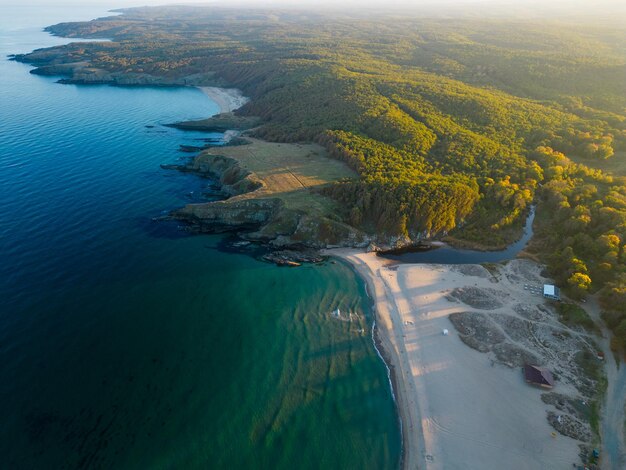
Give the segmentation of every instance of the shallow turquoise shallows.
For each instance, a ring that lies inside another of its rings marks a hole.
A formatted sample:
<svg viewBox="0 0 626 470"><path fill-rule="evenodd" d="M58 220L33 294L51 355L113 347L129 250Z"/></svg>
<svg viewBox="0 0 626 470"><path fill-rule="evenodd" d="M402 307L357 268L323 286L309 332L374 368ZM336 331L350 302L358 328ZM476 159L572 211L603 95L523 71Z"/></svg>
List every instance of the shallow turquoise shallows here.
<svg viewBox="0 0 626 470"><path fill-rule="evenodd" d="M208 180L160 169L159 164L177 161L179 144L193 144L212 135L180 132L161 125L173 121L205 117L218 111L216 105L196 89L85 87L55 84L55 79L30 75L28 66L5 60L4 55L65 42L40 32L42 26L59 21L102 16L105 12L74 9L66 12L0 7L0 206L0 468L25 469L98 468L115 469L138 468L384 469L397 467L400 451L400 434L385 367L370 340L371 317L363 286L348 267L335 263L291 269L261 263L250 256L219 251L219 236L187 236L175 225L150 220L165 211L199 199ZM350 321L339 321L329 313L337 307L358 314Z"/></svg>

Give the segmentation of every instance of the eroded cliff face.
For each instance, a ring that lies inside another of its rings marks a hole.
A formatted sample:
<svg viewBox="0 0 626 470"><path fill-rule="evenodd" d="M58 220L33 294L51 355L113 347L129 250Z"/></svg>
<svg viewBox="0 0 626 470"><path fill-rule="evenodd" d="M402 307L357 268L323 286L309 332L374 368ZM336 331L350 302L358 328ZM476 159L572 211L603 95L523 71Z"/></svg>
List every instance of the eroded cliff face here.
<svg viewBox="0 0 626 470"><path fill-rule="evenodd" d="M214 233L234 231L246 231L258 229L266 224L276 216L283 204L278 198L269 199L245 199L220 201L198 204L190 204L171 213L172 218L186 221L194 231L205 233Z"/></svg>
<svg viewBox="0 0 626 470"><path fill-rule="evenodd" d="M311 215L286 208L283 201L278 198L254 198L244 199L234 198L229 200L197 204L190 204L171 213L173 218L187 222L192 230L201 233L212 233L235 232L244 240L259 242L275 248L305 248L318 249L334 247L367 247L371 242L370 237L348 225L322 216Z"/></svg>
<svg viewBox="0 0 626 470"><path fill-rule="evenodd" d="M191 172L204 176L216 178L219 182L221 192L226 196L234 196L244 194L251 193L263 187L263 182L255 174L240 166L238 161L229 157L218 155L207 154L203 153L184 165L160 165L165 169L174 169L185 172Z"/></svg>

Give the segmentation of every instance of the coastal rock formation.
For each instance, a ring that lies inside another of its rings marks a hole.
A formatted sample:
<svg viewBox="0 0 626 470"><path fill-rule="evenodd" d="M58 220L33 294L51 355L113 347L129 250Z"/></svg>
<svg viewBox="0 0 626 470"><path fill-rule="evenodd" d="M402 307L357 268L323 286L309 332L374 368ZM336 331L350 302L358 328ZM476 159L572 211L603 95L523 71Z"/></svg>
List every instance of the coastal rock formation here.
<svg viewBox="0 0 626 470"><path fill-rule="evenodd" d="M250 129L260 124L260 118L253 116L238 116L230 112L225 112L206 119L191 121L187 121L170 124L167 126L185 130L191 130L209 132L225 132L235 130L240 131Z"/></svg>
<svg viewBox="0 0 626 470"><path fill-rule="evenodd" d="M285 266L294 267L299 266L303 263L317 263L323 261L324 259L318 252L310 250L292 251L294 250L278 250L265 254L262 258L263 260L271 262L280 266Z"/></svg>
<svg viewBox="0 0 626 470"><path fill-rule="evenodd" d="M323 217L313 216L286 208L283 201L278 198L234 198L221 201L188 205L170 213L171 218L188 222L190 230L202 233L236 232L243 240L258 242L277 249L291 248L300 254L302 249L319 249L344 246L355 247L365 247L371 242L364 234L343 223Z"/></svg>
<svg viewBox="0 0 626 470"><path fill-rule="evenodd" d="M190 230L204 233L211 232L237 232L244 240L260 242L277 249L288 247L315 249L340 246L366 246L371 242L365 235L346 224L319 214L310 214L304 211L289 209L279 197L256 197L256 192L264 187L264 183L256 174L241 166L238 160L226 156L204 153L183 165L162 165L163 168L196 173L202 176L208 176L218 179L222 194L231 198L221 201L188 205L171 213L171 217L189 223ZM291 256L294 260L302 256ZM305 256L306 260L310 260L312 256Z"/></svg>
<svg viewBox="0 0 626 470"><path fill-rule="evenodd" d="M201 176L216 178L222 194L227 200L190 205L169 214L173 218L187 222L190 230L200 232L232 232L241 240L262 244L273 252L263 258L281 265L295 265L302 262L315 262L321 259L315 250L334 247L365 247L378 240L343 222L331 200L319 193L318 188L341 177L348 177L353 174L341 163L327 158L322 154L323 148L313 145L270 143L248 138L240 138L245 141L236 147L215 147L208 149L186 163L179 165L162 165L163 168L195 173Z"/></svg>
<svg viewBox="0 0 626 470"><path fill-rule="evenodd" d="M219 180L220 187L221 191L224 195L233 196L252 192L264 186L263 183L256 175L240 166L238 161L232 158L219 155L204 154L182 165L160 165L165 169L173 169L185 172L192 172L204 176L213 177Z"/></svg>
<svg viewBox="0 0 626 470"><path fill-rule="evenodd" d="M240 230L253 230L267 223L279 210L282 204L281 199L273 198L271 199L250 199L218 201L204 204L190 204L180 209L174 211L170 214L173 218L186 221L192 230L203 233L216 233Z"/></svg>

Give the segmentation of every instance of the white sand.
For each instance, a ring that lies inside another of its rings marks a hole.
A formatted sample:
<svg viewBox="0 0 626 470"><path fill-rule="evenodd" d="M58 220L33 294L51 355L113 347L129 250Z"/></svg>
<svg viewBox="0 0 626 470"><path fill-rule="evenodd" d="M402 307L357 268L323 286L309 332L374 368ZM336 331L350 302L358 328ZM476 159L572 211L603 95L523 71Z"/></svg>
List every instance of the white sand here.
<svg viewBox="0 0 626 470"><path fill-rule="evenodd" d="M241 107L249 101L248 97L243 96L240 90L233 88L203 87L197 87L218 105L220 109L220 113L226 113L231 112Z"/></svg>
<svg viewBox="0 0 626 470"><path fill-rule="evenodd" d="M375 302L379 335L388 360L394 369L398 404L403 425L404 451L403 467L413 469L549 469L572 468L572 463L578 461L578 441L559 435L552 437L553 430L546 420L546 408L540 397L542 391L525 383L520 369L512 369L491 362L488 356L472 349L462 343L448 317L452 312L470 310L466 305L446 300L446 293L456 287L470 286L498 288L487 278L461 274L448 265L403 264L389 270L389 262L371 253L342 249L329 252L349 261L368 282L368 289ZM541 298L532 300L522 287L520 292L512 293L517 301L541 302ZM449 329L449 336L441 335L444 328Z"/></svg>

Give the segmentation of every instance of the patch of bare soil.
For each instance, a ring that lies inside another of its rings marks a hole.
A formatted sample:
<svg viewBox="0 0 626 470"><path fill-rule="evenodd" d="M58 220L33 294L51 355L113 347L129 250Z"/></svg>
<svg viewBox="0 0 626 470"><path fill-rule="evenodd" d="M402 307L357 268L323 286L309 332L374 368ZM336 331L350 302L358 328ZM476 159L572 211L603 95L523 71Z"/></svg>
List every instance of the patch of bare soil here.
<svg viewBox="0 0 626 470"><path fill-rule="evenodd" d="M542 362L540 358L532 352L526 349L510 343L502 343L495 346L493 349L497 361L509 367L514 368L521 367L525 364L541 364Z"/></svg>
<svg viewBox="0 0 626 470"><path fill-rule="evenodd" d="M508 262L506 267L507 275L511 281L541 283L545 280L541 274L542 269L540 265L530 260L524 259L516 259Z"/></svg>
<svg viewBox="0 0 626 470"><path fill-rule="evenodd" d="M458 312L450 315L449 318L457 330L462 341L467 345L483 353L492 352L496 361L510 367L520 367L527 363L531 363L540 364L540 359L530 351L511 342L506 342L509 335L505 334L503 329L490 315L478 312Z"/></svg>
<svg viewBox="0 0 626 470"><path fill-rule="evenodd" d="M493 310L503 307L503 303L499 298L504 294L494 289L482 288L467 286L469 287L457 288L451 291L450 296L451 297L471 307L482 310Z"/></svg>
<svg viewBox="0 0 626 470"><path fill-rule="evenodd" d="M471 276L483 278L492 278L491 273L487 269L480 265L474 265L462 264L460 265L452 265L450 269L452 271L460 273L467 276Z"/></svg>
<svg viewBox="0 0 626 470"><path fill-rule="evenodd" d="M512 307L513 311L521 317L525 318L532 321L549 321L550 319L549 315L547 315L545 311L537 306L525 304L514 304Z"/></svg>
<svg viewBox="0 0 626 470"><path fill-rule="evenodd" d="M501 329L485 314L476 312L458 312L450 315L449 318L457 330L462 340L469 346L481 352L486 352L490 351L492 346L500 343L505 340L505 336Z"/></svg>

